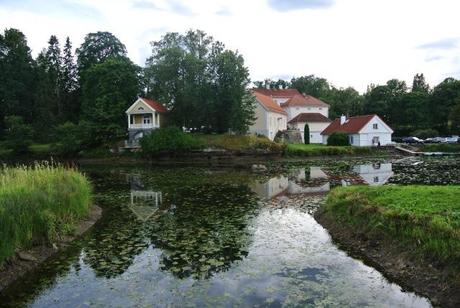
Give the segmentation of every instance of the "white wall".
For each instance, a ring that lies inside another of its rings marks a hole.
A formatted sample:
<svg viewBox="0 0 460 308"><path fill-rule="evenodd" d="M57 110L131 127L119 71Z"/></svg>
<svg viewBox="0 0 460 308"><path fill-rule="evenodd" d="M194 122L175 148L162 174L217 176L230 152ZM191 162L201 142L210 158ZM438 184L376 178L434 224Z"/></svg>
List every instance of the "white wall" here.
<svg viewBox="0 0 460 308"><path fill-rule="evenodd" d="M390 127L387 126L379 117L375 116L372 120L367 123L365 127L360 131L360 146L373 146L372 141L374 137L378 137L381 145L386 145L391 143L391 137L393 132ZM374 128L374 125L377 125L377 128Z"/></svg>
<svg viewBox="0 0 460 308"><path fill-rule="evenodd" d="M312 123L307 123L309 124L310 132L310 143L321 144L322 142L322 137L320 133L331 123L322 123L314 122ZM304 139L304 134L305 122L298 122L291 125L294 128L299 130L301 134L302 138L303 141Z"/></svg>
<svg viewBox="0 0 460 308"><path fill-rule="evenodd" d="M283 108L288 114L288 121L292 119L301 113L319 113L325 116L326 117L328 117L328 107L297 107L293 106L295 107L289 107Z"/></svg>
<svg viewBox="0 0 460 308"><path fill-rule="evenodd" d="M267 120L266 111L263 107L259 102L257 102L255 111L255 115L256 119L254 123L254 124L249 127L249 132L253 134L257 134L264 135L268 137L269 133L267 125Z"/></svg>
<svg viewBox="0 0 460 308"><path fill-rule="evenodd" d="M278 113L267 111L258 101L255 112L256 120L254 124L249 127L249 132L253 134L260 134L266 136L271 140L273 140L277 132L280 130L282 131L287 129L287 119L286 115Z"/></svg>

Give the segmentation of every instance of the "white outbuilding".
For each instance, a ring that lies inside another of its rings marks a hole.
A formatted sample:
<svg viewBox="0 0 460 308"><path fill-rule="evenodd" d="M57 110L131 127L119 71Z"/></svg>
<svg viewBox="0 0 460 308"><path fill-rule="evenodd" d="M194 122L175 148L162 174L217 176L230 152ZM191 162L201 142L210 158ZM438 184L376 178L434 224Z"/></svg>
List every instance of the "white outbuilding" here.
<svg viewBox="0 0 460 308"><path fill-rule="evenodd" d="M368 146L387 145L391 143L393 130L377 115L366 115L350 117L342 116L339 118L334 120L321 134L323 138L323 144L327 144L327 141L330 135L335 132L339 132L346 133L348 136L350 144L354 146Z"/></svg>

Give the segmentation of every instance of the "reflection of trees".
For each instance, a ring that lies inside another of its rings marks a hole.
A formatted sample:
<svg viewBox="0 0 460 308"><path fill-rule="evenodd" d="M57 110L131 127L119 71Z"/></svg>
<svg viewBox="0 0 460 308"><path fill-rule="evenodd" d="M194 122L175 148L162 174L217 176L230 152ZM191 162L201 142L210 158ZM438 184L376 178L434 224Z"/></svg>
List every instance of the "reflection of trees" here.
<svg viewBox="0 0 460 308"><path fill-rule="evenodd" d="M223 184L210 184L186 187L176 190L174 194L176 208L161 216L156 221L151 221L152 227L151 240L156 247L163 249L162 261L162 269L170 271L175 275L181 278L191 276L202 278L210 277L214 273L228 269L235 260L241 259L247 255L247 250L250 240L250 235L247 227L248 221L255 212L257 203L253 194L247 186Z"/></svg>
<svg viewBox="0 0 460 308"><path fill-rule="evenodd" d="M148 226L138 220L128 207L129 203L129 195L126 193L119 194L113 193L101 195L97 201L106 208L113 208L104 213L104 218L99 227L94 233L84 249L84 261L91 266L97 276L102 276L108 278L115 277L125 272L128 267L132 264L135 257L142 252L149 246L148 233Z"/></svg>

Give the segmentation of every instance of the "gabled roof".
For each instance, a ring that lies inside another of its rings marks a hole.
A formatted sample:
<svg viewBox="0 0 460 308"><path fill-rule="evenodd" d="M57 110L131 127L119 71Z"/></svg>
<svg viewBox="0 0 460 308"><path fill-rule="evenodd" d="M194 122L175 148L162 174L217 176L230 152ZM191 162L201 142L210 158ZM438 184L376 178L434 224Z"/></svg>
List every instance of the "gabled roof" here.
<svg viewBox="0 0 460 308"><path fill-rule="evenodd" d="M344 124L340 126L340 118L335 119L328 127L321 132L321 135L329 135L335 132L341 132L351 134L358 133L364 128L367 123L378 115L372 114L374 115L366 115L351 117L347 118Z"/></svg>
<svg viewBox="0 0 460 308"><path fill-rule="evenodd" d="M157 102L153 100L144 98L139 98L156 111L160 113L166 113L167 111L167 110L164 106Z"/></svg>
<svg viewBox="0 0 460 308"><path fill-rule="evenodd" d="M282 97L285 98L290 98L296 95L301 95L299 91L296 89L274 89L258 88L254 88L253 91L268 96L280 98Z"/></svg>
<svg viewBox="0 0 460 308"><path fill-rule="evenodd" d="M289 121L288 123L293 123L302 122L311 123L315 122L320 123L330 123L331 121L330 119L319 113L301 113Z"/></svg>
<svg viewBox="0 0 460 308"><path fill-rule="evenodd" d="M329 105L316 98L312 96L306 95L304 96L299 94L294 96L284 103L281 104L281 107L285 108L290 107L329 107Z"/></svg>
<svg viewBox="0 0 460 308"><path fill-rule="evenodd" d="M270 97L262 94L256 91L253 92L253 93L257 100L263 107L269 111L279 113L285 115L287 115L287 113Z"/></svg>

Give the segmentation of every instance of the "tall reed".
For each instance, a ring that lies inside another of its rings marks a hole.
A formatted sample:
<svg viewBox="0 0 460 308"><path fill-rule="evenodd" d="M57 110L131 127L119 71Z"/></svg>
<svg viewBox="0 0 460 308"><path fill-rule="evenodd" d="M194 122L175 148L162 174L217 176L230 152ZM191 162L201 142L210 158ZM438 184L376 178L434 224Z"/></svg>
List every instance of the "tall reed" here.
<svg viewBox="0 0 460 308"><path fill-rule="evenodd" d="M86 177L74 169L67 169L62 166L49 163L38 163L33 166L9 167L0 167L0 265L15 253L15 250L27 248L37 244L47 244L72 231L79 220L88 214L91 200L91 185Z"/></svg>

